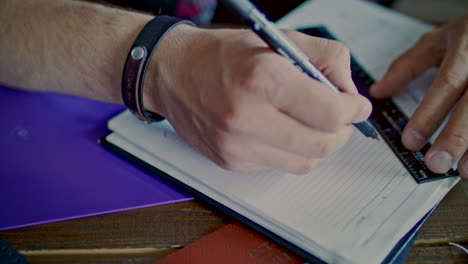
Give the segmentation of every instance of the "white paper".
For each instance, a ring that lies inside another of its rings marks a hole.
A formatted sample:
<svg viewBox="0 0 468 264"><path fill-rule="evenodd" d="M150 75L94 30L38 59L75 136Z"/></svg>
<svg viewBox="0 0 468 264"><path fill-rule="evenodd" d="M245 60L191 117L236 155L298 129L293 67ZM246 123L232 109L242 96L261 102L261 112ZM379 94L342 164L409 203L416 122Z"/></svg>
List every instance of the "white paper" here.
<svg viewBox="0 0 468 264"><path fill-rule="evenodd" d="M379 142L366 138L356 132L343 149L322 161L318 167L308 174L299 176L277 171L250 173L235 173L221 169L184 143L167 121L149 125L143 123L127 112L109 121L109 128L115 132L108 137L109 141L232 209L326 261L336 263L377 263L382 261L399 239L421 219L431 208L437 204L459 179L453 178L418 185L384 142ZM335 35L347 43L360 62L377 78L383 74L391 61L414 42L424 32L431 27L375 6L352 0L316 0L304 4L280 22L281 26L292 28L323 24L327 25ZM405 109L411 111L415 100L409 100Z"/></svg>

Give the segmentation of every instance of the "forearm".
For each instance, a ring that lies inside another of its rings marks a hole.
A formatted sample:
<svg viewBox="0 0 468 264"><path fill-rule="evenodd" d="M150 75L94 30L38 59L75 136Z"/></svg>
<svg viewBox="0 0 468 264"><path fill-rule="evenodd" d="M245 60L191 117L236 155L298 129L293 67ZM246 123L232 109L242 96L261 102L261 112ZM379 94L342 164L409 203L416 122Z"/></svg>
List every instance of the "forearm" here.
<svg viewBox="0 0 468 264"><path fill-rule="evenodd" d="M0 5L0 78L0 83L9 86L28 90L53 92L69 94L117 103L121 103L120 89L121 73L128 50L139 31L152 16L80 1L62 0L1 0Z"/></svg>
<svg viewBox="0 0 468 264"><path fill-rule="evenodd" d="M156 49L145 77L144 98L145 108L164 116L185 141L217 164L228 169L246 171L265 169L278 169L296 173L302 173L313 168L319 159L332 153L344 144L352 134L351 123L359 123L367 118L371 110L371 104L363 97L359 95L350 77L349 54L343 44L323 39L314 38L297 32L286 32L321 68L334 69L327 76L347 93L335 93L318 82L301 73L287 60L276 54L257 36L251 30L207 30L185 25L180 25L172 29L161 41ZM92 4L69 0L0 0L0 83L24 89L72 94L104 101L121 103L120 86L123 65L129 49L139 31L153 17Z"/></svg>

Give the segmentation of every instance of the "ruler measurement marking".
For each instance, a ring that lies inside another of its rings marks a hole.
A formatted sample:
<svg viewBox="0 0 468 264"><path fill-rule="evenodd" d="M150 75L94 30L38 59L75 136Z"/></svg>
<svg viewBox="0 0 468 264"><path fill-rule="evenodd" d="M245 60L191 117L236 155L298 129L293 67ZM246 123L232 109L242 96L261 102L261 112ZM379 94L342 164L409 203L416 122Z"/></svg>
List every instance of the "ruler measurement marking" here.
<svg viewBox="0 0 468 264"><path fill-rule="evenodd" d="M405 167L411 176L415 179L417 183L423 183L445 178L450 177L459 176L458 172L452 169L444 174L438 174L434 173L428 169L424 162L424 155L431 146L428 142L420 151L414 152L409 152L402 144L400 139L403 130L408 121L408 117L403 112L391 99L383 99L379 100L369 97L369 88L374 82L373 78L369 75L353 56L351 56L351 65L352 77L360 93L368 98L373 104L374 110L371 115L370 120L373 124L381 136ZM336 38L323 26L299 29L300 31L309 35L336 40Z"/></svg>

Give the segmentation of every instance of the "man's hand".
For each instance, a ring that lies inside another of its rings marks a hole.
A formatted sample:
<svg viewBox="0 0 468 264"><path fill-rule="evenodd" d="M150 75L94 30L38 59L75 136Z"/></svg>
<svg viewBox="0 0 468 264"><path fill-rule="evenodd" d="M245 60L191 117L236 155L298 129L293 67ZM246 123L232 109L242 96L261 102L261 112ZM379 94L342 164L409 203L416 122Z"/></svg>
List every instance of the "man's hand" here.
<svg viewBox="0 0 468 264"><path fill-rule="evenodd" d="M274 52L257 36L251 30L205 30L183 25L175 28L161 44L161 50L169 51L174 42L169 40L179 40L179 49L156 56L154 68L155 89L145 102L146 107L165 116L185 140L221 167L231 170L242 171L277 169L294 173L304 173L312 169L319 160L340 148L350 137L353 131L352 124L366 120L372 110L368 100L358 94L351 78L349 51L342 43L316 38L292 31L286 33L332 81L346 92L337 93L302 73L287 60Z"/></svg>
<svg viewBox="0 0 468 264"><path fill-rule="evenodd" d="M408 123L402 135L402 142L409 150L416 151L422 147L442 123L452 108L456 107L449 121L425 156L426 165L433 171L437 173L446 173L461 156L458 166L458 170L464 178L468 179L468 91L468 18L465 19L442 27L424 35L416 45L405 53L393 63L385 77L370 90L373 97L382 98L394 95L405 88L409 83L430 67L439 66L440 70L425 97L413 116Z"/></svg>
<svg viewBox="0 0 468 264"><path fill-rule="evenodd" d="M162 40L155 51L145 78L144 103L146 108L166 117L186 141L217 164L228 169L243 171L266 169L278 169L301 174L311 169L319 159L333 152L344 144L352 133L351 123L365 120L370 113L371 105L364 97L358 95L350 77L349 54L345 46L336 42L314 38L295 32L287 33L329 77L337 85L344 89L346 93L336 93L302 73L284 58L275 53L258 37L250 30L212 30L200 29L185 25L179 25L170 31ZM153 16L81 1L57 0L2 0L0 4L0 35L9 37L0 38L0 84L35 91L54 92L81 96L114 103L122 103L120 88L122 69L129 49L139 31Z"/></svg>

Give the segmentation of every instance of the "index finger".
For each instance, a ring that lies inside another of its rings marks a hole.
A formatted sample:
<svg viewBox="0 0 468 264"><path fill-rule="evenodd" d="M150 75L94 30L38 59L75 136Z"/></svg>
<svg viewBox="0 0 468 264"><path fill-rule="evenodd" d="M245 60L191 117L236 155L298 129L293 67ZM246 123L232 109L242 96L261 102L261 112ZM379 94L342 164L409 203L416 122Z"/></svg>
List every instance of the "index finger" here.
<svg viewBox="0 0 468 264"><path fill-rule="evenodd" d="M447 124L426 154L425 158L425 162L429 169L437 173L446 173L460 157L466 153L468 146L468 117L468 93L465 93L456 108ZM463 166L467 166L461 161L458 166L460 170L460 173L468 175Z"/></svg>
<svg viewBox="0 0 468 264"><path fill-rule="evenodd" d="M341 128L352 123L356 123L361 122L367 119L371 112L372 106L366 98L358 94L350 93L339 93L325 86L319 82L302 73L289 63L282 68L290 70L284 70L280 75L275 77L276 90L275 95L271 100L272 104L282 112L295 119L305 125L322 131L335 132Z"/></svg>
<svg viewBox="0 0 468 264"><path fill-rule="evenodd" d="M376 98L384 98L395 95L405 89L408 84L419 76L429 68L440 64L444 56L445 48L439 44L440 40L436 40L434 39L440 36L435 36L433 32L425 35L411 48L404 53L397 59L392 64L382 80L373 85L370 90L371 95Z"/></svg>
<svg viewBox="0 0 468 264"><path fill-rule="evenodd" d="M462 51L468 50L468 38L458 42L448 49L440 68L439 72L420 105L408 123L402 137L403 143L409 150L418 150L424 145L426 141L435 131L441 124L452 108L465 92L468 82L468 54Z"/></svg>
<svg viewBox="0 0 468 264"><path fill-rule="evenodd" d="M357 89L353 82L351 75L350 62L350 53L348 47L344 44L338 41L315 37L310 36L302 33L294 32L289 32L290 37L295 43L307 56L310 60L332 83L345 92L354 93L358 93Z"/></svg>

